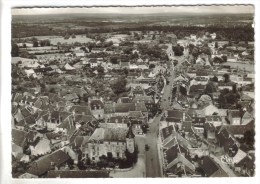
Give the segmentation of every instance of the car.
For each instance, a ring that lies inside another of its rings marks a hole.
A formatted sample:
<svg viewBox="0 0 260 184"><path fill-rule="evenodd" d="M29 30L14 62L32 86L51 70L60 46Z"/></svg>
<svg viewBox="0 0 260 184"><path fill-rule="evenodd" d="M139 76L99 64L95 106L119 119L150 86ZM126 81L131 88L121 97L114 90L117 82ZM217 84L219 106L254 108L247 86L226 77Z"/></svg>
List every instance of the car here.
<svg viewBox="0 0 260 184"><path fill-rule="evenodd" d="M145 144L145 149L147 152L150 148L148 144Z"/></svg>

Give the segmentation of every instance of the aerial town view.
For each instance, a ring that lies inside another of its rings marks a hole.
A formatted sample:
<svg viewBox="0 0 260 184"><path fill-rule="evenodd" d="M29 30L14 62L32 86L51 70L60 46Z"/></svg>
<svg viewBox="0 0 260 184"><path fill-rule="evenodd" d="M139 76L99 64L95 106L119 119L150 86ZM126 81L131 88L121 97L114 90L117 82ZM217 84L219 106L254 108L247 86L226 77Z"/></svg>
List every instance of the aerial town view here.
<svg viewBox="0 0 260 184"><path fill-rule="evenodd" d="M124 7L48 8L25 9L12 8L11 36L12 118L11 146L12 178L129 178L232 177L253 177L255 173L255 105L254 28L254 7L249 5L225 6L213 5L212 6Z"/></svg>

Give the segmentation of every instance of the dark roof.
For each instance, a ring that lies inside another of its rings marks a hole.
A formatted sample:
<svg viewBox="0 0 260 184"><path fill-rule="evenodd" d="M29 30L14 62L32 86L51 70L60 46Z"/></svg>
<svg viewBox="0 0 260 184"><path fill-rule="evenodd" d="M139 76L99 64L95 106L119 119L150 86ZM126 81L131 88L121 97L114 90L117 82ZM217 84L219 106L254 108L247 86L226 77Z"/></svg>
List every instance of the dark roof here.
<svg viewBox="0 0 260 184"><path fill-rule="evenodd" d="M74 105L76 106L72 106L69 111L72 112L74 111L76 115L77 114L88 115L92 115L89 107L88 106L84 106Z"/></svg>
<svg viewBox="0 0 260 184"><path fill-rule="evenodd" d="M12 142L18 146L22 147L26 138L27 132L16 129L12 129Z"/></svg>
<svg viewBox="0 0 260 184"><path fill-rule="evenodd" d="M128 114L129 118L143 118L143 115L141 111L129 111L129 116Z"/></svg>
<svg viewBox="0 0 260 184"><path fill-rule="evenodd" d="M128 97L122 97L118 99L122 100L121 101L121 103L131 103L131 99Z"/></svg>
<svg viewBox="0 0 260 184"><path fill-rule="evenodd" d="M87 171L78 170L60 171L59 171L52 170L47 173L47 178L108 178L109 176L109 171L105 170Z"/></svg>
<svg viewBox="0 0 260 184"><path fill-rule="evenodd" d="M225 127L229 133L231 133L233 135L242 135L247 131L253 130L254 128L254 124L252 120L251 122L245 125L229 125L225 126Z"/></svg>
<svg viewBox="0 0 260 184"><path fill-rule="evenodd" d="M172 125L167 127L166 127L161 130L162 132L163 140L164 140L170 136L172 134L173 130L173 126Z"/></svg>
<svg viewBox="0 0 260 184"><path fill-rule="evenodd" d="M190 86L189 94L190 93L192 93L203 92L206 86L207 85L197 84L199 85L194 85Z"/></svg>
<svg viewBox="0 0 260 184"><path fill-rule="evenodd" d="M133 103L119 103L115 104L115 112L125 112L134 111L135 109L135 104Z"/></svg>
<svg viewBox="0 0 260 184"><path fill-rule="evenodd" d="M208 156L204 156L202 161L202 165L201 166L204 171L206 176L208 177L212 175L219 170L219 168L215 162Z"/></svg>
<svg viewBox="0 0 260 184"><path fill-rule="evenodd" d="M40 68L34 69L34 72L37 72L35 73L40 72L46 72L54 70L50 67L45 67L47 68Z"/></svg>
<svg viewBox="0 0 260 184"><path fill-rule="evenodd" d="M230 114L234 119L234 117L237 118L241 118L241 114L240 110L228 110L228 114Z"/></svg>
<svg viewBox="0 0 260 184"><path fill-rule="evenodd" d="M182 130L185 132L193 132L191 126L192 122L190 121L184 121L182 125Z"/></svg>
<svg viewBox="0 0 260 184"><path fill-rule="evenodd" d="M229 137L230 136L228 131L226 130L228 129L223 128L225 129L220 130L220 131L216 136L218 140L218 141L220 144L220 146L223 146L228 139Z"/></svg>
<svg viewBox="0 0 260 184"><path fill-rule="evenodd" d="M244 157L241 161L240 159L240 162L236 163L235 166L236 167L245 167L250 170L253 170L255 166L254 164L254 160L250 157L252 156L248 156Z"/></svg>
<svg viewBox="0 0 260 184"><path fill-rule="evenodd" d="M213 132L216 130L214 126L210 123L205 123L204 126L205 130L207 130Z"/></svg>
<svg viewBox="0 0 260 184"><path fill-rule="evenodd" d="M123 124L127 124L129 121L128 117L118 116L115 116L111 117L107 119L107 123L116 123Z"/></svg>
<svg viewBox="0 0 260 184"><path fill-rule="evenodd" d="M179 151L179 149L180 148L181 153L184 153L186 158L187 154L188 156L188 151L180 145L179 146L179 147L178 149L178 144L177 144L173 146L172 147L165 151L167 163L169 164L174 160L177 158Z"/></svg>
<svg viewBox="0 0 260 184"><path fill-rule="evenodd" d="M32 163L27 171L29 173L37 176L41 176L47 172L48 171L52 169L53 167L52 163L56 165L57 166L59 166L69 160L70 158L66 153L60 150L56 151L51 154L47 155Z"/></svg>
<svg viewBox="0 0 260 184"><path fill-rule="evenodd" d="M167 112L168 116L167 117L171 118L182 119L183 117L183 113L185 112L178 110L169 110L167 111L168 113Z"/></svg>

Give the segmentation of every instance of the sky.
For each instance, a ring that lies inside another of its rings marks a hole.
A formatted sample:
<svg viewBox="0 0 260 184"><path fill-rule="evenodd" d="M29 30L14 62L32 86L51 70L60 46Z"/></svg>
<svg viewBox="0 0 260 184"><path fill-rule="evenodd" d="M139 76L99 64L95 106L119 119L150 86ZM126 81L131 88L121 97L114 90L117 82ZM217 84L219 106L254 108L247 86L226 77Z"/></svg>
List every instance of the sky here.
<svg viewBox="0 0 260 184"><path fill-rule="evenodd" d="M82 13L101 14L105 14L109 13L116 14L142 14L165 13L191 13L195 14L197 13L216 14L239 13L254 13L254 7L250 5L237 5L229 6L225 5L227 6L190 6L158 7L101 7L79 8L75 8L77 7L71 8L32 8L12 9L12 15L29 15L52 14L69 14Z"/></svg>

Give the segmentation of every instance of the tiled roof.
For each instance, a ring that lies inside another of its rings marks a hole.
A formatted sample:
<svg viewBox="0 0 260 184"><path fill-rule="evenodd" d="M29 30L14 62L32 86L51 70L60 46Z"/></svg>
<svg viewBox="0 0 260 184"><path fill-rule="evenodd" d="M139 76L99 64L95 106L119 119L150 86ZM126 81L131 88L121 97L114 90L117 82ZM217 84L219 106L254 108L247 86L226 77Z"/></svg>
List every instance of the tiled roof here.
<svg viewBox="0 0 260 184"><path fill-rule="evenodd" d="M201 166L204 171L206 176L209 177L219 170L219 168L215 162L208 156L204 156L202 161L202 165Z"/></svg>
<svg viewBox="0 0 260 184"><path fill-rule="evenodd" d="M31 162L30 168L26 171L29 173L37 176L41 176L45 173L53 168L52 163L56 165L57 166L59 166L69 160L70 158L66 153L60 150L56 151L51 154L47 155L32 163Z"/></svg>
<svg viewBox="0 0 260 184"><path fill-rule="evenodd" d="M104 140L107 141L115 141L119 142L120 140L120 142L123 141L123 143L126 139L127 132L128 130L124 128L107 128L109 129L105 129L104 136Z"/></svg>
<svg viewBox="0 0 260 184"><path fill-rule="evenodd" d="M166 127L161 130L163 138L163 140L164 140L170 136L172 134L173 130L173 126L172 125L167 127Z"/></svg>
<svg viewBox="0 0 260 184"><path fill-rule="evenodd" d="M16 129L12 129L12 142L18 146L22 147L24 142L26 138L27 133L28 134L27 132Z"/></svg>

